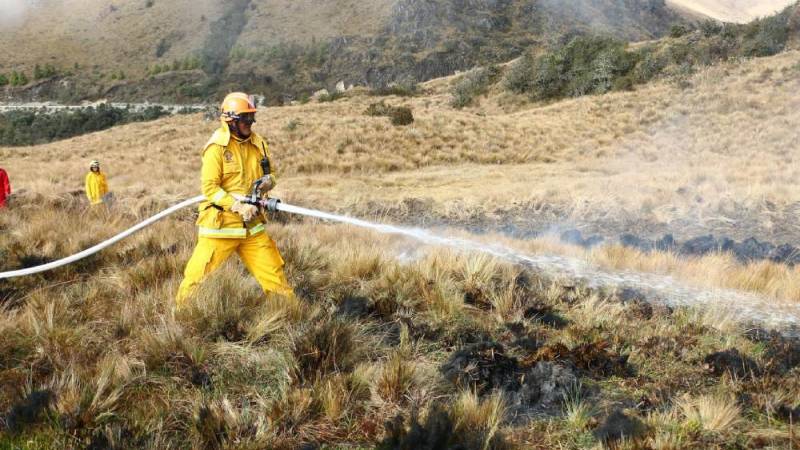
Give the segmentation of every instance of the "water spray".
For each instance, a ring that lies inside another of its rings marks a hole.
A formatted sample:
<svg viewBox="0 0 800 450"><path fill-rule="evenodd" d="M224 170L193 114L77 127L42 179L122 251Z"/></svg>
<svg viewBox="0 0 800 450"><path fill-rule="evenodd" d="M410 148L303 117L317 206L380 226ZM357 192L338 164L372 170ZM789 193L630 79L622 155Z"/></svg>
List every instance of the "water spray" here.
<svg viewBox="0 0 800 450"><path fill-rule="evenodd" d="M375 223L359 219L286 204L275 198L266 198L253 201L249 197L239 196L244 201L250 201L269 213L282 212L348 224L386 234L402 235L429 245L448 247L461 251L482 253L531 268L550 277L568 279L591 288L598 288L634 291L649 301L670 306L703 307L728 316L732 320L747 322L779 330L787 335L800 335L800 304L767 300L762 297L733 290L696 288L688 286L668 276L627 271L610 272L589 265L577 259L554 255L528 255L503 246L436 234L428 230ZM92 255L184 208L205 201L205 196L198 196L180 203L97 245L71 256L39 266L7 272L0 272L0 280L35 274L55 269L72 263Z"/></svg>

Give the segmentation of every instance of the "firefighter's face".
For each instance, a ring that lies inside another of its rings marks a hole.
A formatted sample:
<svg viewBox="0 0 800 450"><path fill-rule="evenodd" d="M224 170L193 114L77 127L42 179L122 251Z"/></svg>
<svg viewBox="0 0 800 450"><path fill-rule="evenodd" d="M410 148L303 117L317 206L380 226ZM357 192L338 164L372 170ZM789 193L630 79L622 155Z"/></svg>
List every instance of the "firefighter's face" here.
<svg viewBox="0 0 800 450"><path fill-rule="evenodd" d="M240 135L246 137L251 135L252 129L252 124L256 122L254 113L246 113L241 115L241 117L236 123L238 131Z"/></svg>

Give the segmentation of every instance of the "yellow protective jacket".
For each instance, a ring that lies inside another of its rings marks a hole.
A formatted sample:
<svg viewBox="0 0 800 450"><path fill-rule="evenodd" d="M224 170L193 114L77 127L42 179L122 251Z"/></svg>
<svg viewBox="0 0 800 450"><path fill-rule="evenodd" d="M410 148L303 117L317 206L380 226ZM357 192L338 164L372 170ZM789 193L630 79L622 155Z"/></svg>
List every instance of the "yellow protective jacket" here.
<svg viewBox="0 0 800 450"><path fill-rule="evenodd" d="M86 175L85 182L85 187L86 195L91 204L98 204L103 203L103 196L107 194L108 188L106 177L102 172L90 172Z"/></svg>
<svg viewBox="0 0 800 450"><path fill-rule="evenodd" d="M249 194L254 182L264 175L260 163L263 158L270 156L267 142L259 135L253 132L248 139L242 141L232 135L224 123L213 135L204 148L202 158L201 181L202 192L207 200L200 204L197 222L199 237L241 239L263 232L265 226L259 216L245 224L239 214L229 211L235 201L234 194L244 196Z"/></svg>

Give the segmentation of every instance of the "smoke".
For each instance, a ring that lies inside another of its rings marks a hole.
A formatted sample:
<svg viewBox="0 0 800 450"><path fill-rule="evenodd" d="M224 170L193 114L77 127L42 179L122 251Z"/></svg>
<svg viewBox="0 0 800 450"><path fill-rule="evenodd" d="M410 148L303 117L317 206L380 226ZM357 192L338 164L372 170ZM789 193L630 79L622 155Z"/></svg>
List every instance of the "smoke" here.
<svg viewBox="0 0 800 450"><path fill-rule="evenodd" d="M536 4L549 17L554 18L545 27L551 27L550 32L558 36L559 31L586 32L597 34L607 34L628 41L638 41L650 39L666 34L672 24L681 19L666 4L663 0L568 0L539 0Z"/></svg>
<svg viewBox="0 0 800 450"><path fill-rule="evenodd" d="M0 29L9 28L15 28L23 24L27 16L30 1L26 0L0 0Z"/></svg>
<svg viewBox="0 0 800 450"><path fill-rule="evenodd" d="M424 229L401 227L376 223L282 203L276 207L280 211L349 224L387 234L403 235L426 244L447 247L467 252L481 253L526 266L551 278L571 280L591 288L640 294L649 301L671 306L704 308L714 314L745 323L756 323L792 336L797 334L800 323L800 306L789 302L771 300L754 294L722 289L705 289L686 285L668 276L623 270L612 272L597 268L577 259L549 254L526 254L501 245L487 244L477 241L437 234Z"/></svg>

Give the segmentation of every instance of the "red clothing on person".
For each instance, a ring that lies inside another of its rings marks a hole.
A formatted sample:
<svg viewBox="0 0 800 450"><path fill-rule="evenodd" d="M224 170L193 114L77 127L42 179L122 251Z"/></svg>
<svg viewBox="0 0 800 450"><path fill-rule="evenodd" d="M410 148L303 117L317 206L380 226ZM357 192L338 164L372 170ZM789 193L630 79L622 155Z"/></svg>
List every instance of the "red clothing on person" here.
<svg viewBox="0 0 800 450"><path fill-rule="evenodd" d="M11 193L10 181L6 172L4 169L0 168L0 208L5 207L6 205L6 199Z"/></svg>

